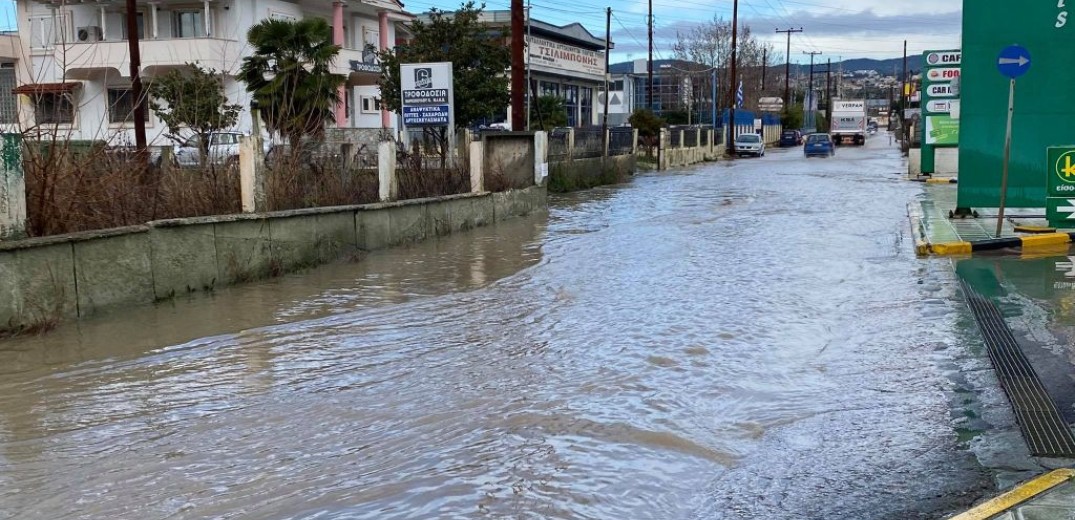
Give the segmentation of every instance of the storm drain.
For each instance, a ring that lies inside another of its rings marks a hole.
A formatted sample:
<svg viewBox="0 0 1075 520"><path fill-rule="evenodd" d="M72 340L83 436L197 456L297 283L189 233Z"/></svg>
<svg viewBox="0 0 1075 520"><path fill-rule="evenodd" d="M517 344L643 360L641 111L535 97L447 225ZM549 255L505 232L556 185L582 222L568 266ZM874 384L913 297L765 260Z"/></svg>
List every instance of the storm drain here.
<svg viewBox="0 0 1075 520"><path fill-rule="evenodd" d="M989 355L1003 389L1011 402L1019 425L1033 455L1044 457L1075 457L1075 441L1069 428L1015 339L1000 311L994 303L973 289L965 282L960 282L986 343Z"/></svg>

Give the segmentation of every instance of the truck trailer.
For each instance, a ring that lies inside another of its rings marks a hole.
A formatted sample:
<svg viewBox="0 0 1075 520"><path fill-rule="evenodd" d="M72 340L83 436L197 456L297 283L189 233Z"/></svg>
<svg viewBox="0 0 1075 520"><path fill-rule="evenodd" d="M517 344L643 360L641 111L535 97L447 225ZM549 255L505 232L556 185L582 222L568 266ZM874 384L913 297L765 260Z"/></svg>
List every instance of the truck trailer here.
<svg viewBox="0 0 1075 520"><path fill-rule="evenodd" d="M865 100L833 100L830 127L830 134L837 145L843 144L847 141L856 146L864 145L866 141L868 116Z"/></svg>

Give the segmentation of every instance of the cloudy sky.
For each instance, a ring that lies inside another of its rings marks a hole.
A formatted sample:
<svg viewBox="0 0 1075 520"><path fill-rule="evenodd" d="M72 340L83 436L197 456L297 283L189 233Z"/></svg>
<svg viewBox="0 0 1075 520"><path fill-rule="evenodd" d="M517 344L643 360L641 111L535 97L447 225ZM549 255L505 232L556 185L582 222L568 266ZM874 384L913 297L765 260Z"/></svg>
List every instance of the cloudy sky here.
<svg viewBox="0 0 1075 520"><path fill-rule="evenodd" d="M775 29L803 28L805 32L792 35L791 61L801 63L810 61L803 51L818 51L825 53L818 59L893 58L902 55L902 40L907 39L910 53L918 53L926 49L955 48L959 47L962 0L740 0L739 17L759 34L770 39L782 55L787 36L775 34ZM581 23L597 36L604 36L606 6L613 9L614 62L646 57L646 0L531 0L534 18L556 24ZM700 21L719 16L730 19L733 0L653 0L655 24L655 58L671 57L671 45L678 31L688 30ZM460 0L403 0L408 11L417 13L435 7L449 11L459 6ZM0 0L0 29L13 29L15 25L13 0ZM508 9L510 0L487 0L487 9Z"/></svg>
<svg viewBox="0 0 1075 520"><path fill-rule="evenodd" d="M739 0L739 19L773 42L783 55L787 36L774 34L775 29L802 28L806 32L792 36L792 62L809 62L803 51L820 51L825 54L819 58L894 58L902 55L903 39L908 40L909 53L918 53L926 49L959 47L962 0ZM646 57L646 0L531 0L534 18L557 24L580 22L596 35L603 36L605 28L604 8L613 8L613 40L616 46L613 62ZM714 16L731 17L733 0L653 0L655 24L655 57L671 57L671 45L677 33ZM451 9L458 5L458 1L440 0L404 0L407 9L413 12L425 11L432 7ZM509 0L487 0L487 9L508 9Z"/></svg>

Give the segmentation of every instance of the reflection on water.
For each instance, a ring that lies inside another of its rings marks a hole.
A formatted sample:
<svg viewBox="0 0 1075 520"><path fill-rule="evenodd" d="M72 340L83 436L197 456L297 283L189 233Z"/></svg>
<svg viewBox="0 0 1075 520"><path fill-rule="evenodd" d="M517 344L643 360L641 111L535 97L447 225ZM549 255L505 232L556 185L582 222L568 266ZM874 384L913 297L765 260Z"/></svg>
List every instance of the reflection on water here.
<svg viewBox="0 0 1075 520"><path fill-rule="evenodd" d="M53 335L4 343L0 363L0 518L556 518L560 519L902 517L894 512L935 512L937 495L953 495L978 476L955 441L935 359L949 354L936 346L955 343L952 308L923 305L921 282L951 284L940 272L926 271L901 244L905 203L919 187L861 172L897 170L899 153L847 149L837 160L802 162L795 153L711 166L680 174L643 176L629 186L596 190L557 199L550 215L516 221L301 274L66 326ZM855 246L836 252L814 231L820 221ZM828 203L836 192L848 207L870 205L873 219L862 219Z"/></svg>

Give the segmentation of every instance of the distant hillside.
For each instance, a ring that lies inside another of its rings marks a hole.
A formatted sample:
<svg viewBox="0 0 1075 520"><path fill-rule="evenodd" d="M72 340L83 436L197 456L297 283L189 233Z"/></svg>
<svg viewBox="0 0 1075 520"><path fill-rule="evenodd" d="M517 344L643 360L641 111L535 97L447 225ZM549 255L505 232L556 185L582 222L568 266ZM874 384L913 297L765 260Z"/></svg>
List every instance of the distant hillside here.
<svg viewBox="0 0 1075 520"><path fill-rule="evenodd" d="M875 70L884 75L892 75L894 70L902 73L903 61L902 57L889 59L880 60L863 58L843 60L842 67L845 72L859 70ZM908 70L914 72L918 72L921 68L922 56L919 54L908 56ZM807 73L809 70L809 65L802 65L796 66L792 65L792 73ZM820 66L820 70L824 70L825 62L824 57L820 57L815 63L815 71ZM834 70L838 70L841 64L835 61L832 65Z"/></svg>

